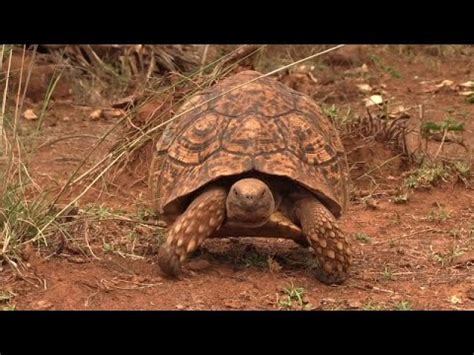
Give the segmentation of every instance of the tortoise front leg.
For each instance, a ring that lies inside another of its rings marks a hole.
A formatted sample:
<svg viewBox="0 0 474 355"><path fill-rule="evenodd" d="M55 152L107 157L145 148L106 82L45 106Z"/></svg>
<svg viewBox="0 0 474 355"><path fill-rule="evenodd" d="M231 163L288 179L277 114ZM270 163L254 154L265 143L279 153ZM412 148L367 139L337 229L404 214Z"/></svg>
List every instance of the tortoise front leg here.
<svg viewBox="0 0 474 355"><path fill-rule="evenodd" d="M301 198L295 202L295 214L301 225L303 232L314 251L319 267L316 276L320 281L326 284L338 284L343 282L347 277L352 258L348 240L336 223L334 216L326 209L326 207L313 196L307 196Z"/></svg>
<svg viewBox="0 0 474 355"><path fill-rule="evenodd" d="M162 271L171 276L176 276L180 273L181 263L185 260L187 255L197 249L203 242L208 237L219 229L223 222L225 217L225 205L227 193L223 187L211 187L196 197L183 214L178 217L168 231L166 242L161 247L158 254L158 263Z"/></svg>

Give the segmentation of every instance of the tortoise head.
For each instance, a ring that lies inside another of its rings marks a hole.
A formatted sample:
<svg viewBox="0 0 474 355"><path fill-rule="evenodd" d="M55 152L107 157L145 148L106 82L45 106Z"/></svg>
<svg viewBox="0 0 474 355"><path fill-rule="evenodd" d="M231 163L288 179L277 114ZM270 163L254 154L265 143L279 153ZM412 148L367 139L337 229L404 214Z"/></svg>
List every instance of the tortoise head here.
<svg viewBox="0 0 474 355"><path fill-rule="evenodd" d="M258 227L266 224L275 210L275 200L273 195L269 186L259 179L253 178L244 178L234 183L231 187L227 197L226 204L227 216L230 223L247 227Z"/></svg>

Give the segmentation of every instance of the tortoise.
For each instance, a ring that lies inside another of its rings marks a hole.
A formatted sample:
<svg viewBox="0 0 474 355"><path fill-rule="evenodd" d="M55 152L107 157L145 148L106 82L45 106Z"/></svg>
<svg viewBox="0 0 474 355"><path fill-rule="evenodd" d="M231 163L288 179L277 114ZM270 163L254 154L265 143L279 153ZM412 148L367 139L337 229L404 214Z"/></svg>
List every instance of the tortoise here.
<svg viewBox="0 0 474 355"><path fill-rule="evenodd" d="M303 247L311 247L319 266L314 274L317 279L326 284L343 282L347 277L352 258L348 239L341 230L336 221L346 209L348 198L348 167L344 149L335 127L311 98L257 72L247 70L227 78L195 95L178 110L180 120L170 121L157 144L150 172L150 183L154 207L168 225L166 240L159 249L157 261L164 274L177 277L180 273L182 262L208 238L223 237L271 237L291 239Z"/></svg>

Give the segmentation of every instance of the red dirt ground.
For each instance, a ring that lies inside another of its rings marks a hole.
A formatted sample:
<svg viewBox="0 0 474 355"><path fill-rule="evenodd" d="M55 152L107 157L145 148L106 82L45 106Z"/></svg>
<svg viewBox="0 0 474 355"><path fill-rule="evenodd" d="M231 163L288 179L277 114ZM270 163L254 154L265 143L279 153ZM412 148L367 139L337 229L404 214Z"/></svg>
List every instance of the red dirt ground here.
<svg viewBox="0 0 474 355"><path fill-rule="evenodd" d="M406 203L395 204L390 192L402 183L404 169L399 162L387 165L379 182L381 187L368 203L355 199L341 220L342 229L351 237L355 258L350 277L343 285L326 286L312 277L311 253L288 241L257 239L208 240L186 266L181 280L170 280L162 276L155 262L156 248L153 229L124 221L108 220L77 223L73 243L58 255L44 249L29 248L24 252L26 267L21 277L16 275L4 264L0 273L0 292L10 294L9 300L0 301L0 308L31 309L173 309L182 310L213 309L474 309L474 190L460 183L446 182L427 190L412 191ZM438 53L430 54L421 49L406 53L396 48L368 47L365 52L382 58L384 69L373 64L367 56L353 66L327 65L315 72L317 83L286 77L287 83L293 81L322 104L328 106L335 104L343 112L350 106L356 113L365 114L363 95L355 84L368 83L375 88L382 87L390 101L411 109L410 126L419 127L420 120L418 108L423 104L425 120L442 121L447 113L465 123L465 143L474 147L474 106L453 90L441 90L435 93L424 92L427 86L420 81L433 81L434 85L448 78L457 84L474 80L474 66L471 58L461 55L442 56ZM95 107L78 107L69 102L56 101L49 109L43 134L45 141L66 136L82 136L49 144L38 150L32 162L31 175L40 186L62 185L98 136L115 125L114 119L89 120L89 114ZM140 182L129 188L103 190L103 185L97 187L103 193L87 194L78 204L83 211L89 205L110 210L123 210L128 216L147 206L147 191L145 182ZM465 159L473 166L474 162L465 150L447 144L441 155ZM368 63L369 75L362 81L359 76L343 75L344 70L359 67L361 63ZM289 303L285 291L300 288L301 300L295 298ZM93 161L100 158L112 144L112 139L94 153ZM386 72L389 66L401 74L401 78L396 78ZM373 185L361 183L354 187L367 189ZM75 243L82 246L85 254L74 249ZM385 160L384 152L372 152Z"/></svg>

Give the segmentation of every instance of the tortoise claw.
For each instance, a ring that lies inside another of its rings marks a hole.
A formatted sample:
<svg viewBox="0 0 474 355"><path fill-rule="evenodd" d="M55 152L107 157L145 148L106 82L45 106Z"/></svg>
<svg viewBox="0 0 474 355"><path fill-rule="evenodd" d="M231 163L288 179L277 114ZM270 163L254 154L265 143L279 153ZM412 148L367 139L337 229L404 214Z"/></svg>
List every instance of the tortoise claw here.
<svg viewBox="0 0 474 355"><path fill-rule="evenodd" d="M178 256L172 251L167 243L164 243L160 248L158 254L158 264L161 270L168 276L174 277L178 277L181 272L181 263Z"/></svg>

